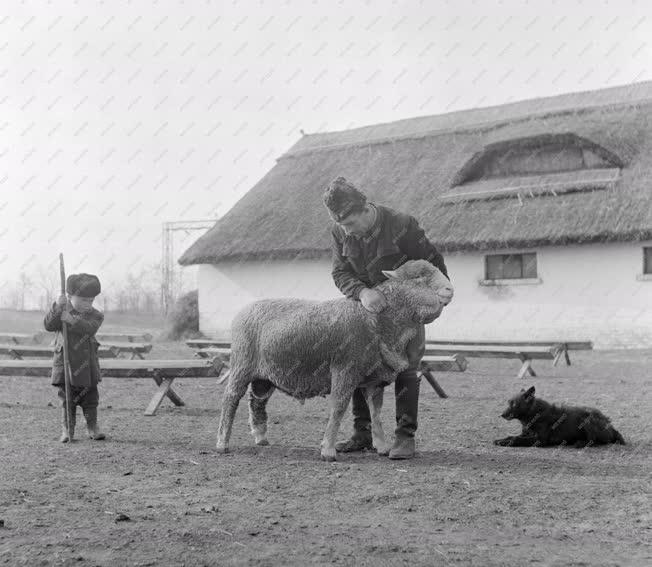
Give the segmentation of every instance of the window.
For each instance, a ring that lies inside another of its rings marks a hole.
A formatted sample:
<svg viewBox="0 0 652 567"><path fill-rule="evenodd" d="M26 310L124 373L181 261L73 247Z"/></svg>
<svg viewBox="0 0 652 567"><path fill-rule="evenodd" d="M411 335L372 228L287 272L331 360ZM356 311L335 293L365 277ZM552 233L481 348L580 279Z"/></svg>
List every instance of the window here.
<svg viewBox="0 0 652 567"><path fill-rule="evenodd" d="M514 279L530 279L537 278L537 270L536 253L521 253L519 254L503 254L489 255L485 256L485 280Z"/></svg>
<svg viewBox="0 0 652 567"><path fill-rule="evenodd" d="M652 247L643 247L643 274L652 274Z"/></svg>
<svg viewBox="0 0 652 567"><path fill-rule="evenodd" d="M546 197L567 193L602 191L615 188L624 164L618 155L590 140L571 133L558 133L506 140L487 145L471 157L452 179L450 192L438 196L443 202L451 202L509 198Z"/></svg>
<svg viewBox="0 0 652 567"><path fill-rule="evenodd" d="M571 171L586 168L584 157L585 152L599 159L596 155L588 150L583 152L582 148L576 147L565 148L557 145L550 144L536 148L515 148L507 150L503 155L493 157L479 164L475 172L476 179L533 174L541 174L564 171ZM604 167L601 162L600 166Z"/></svg>
<svg viewBox="0 0 652 567"><path fill-rule="evenodd" d="M543 175L552 173L598 169L621 168L623 164L619 157L589 140L571 134L556 134L510 140L489 145L481 152L475 155L458 173L452 185L460 185L471 182L487 179L529 175Z"/></svg>

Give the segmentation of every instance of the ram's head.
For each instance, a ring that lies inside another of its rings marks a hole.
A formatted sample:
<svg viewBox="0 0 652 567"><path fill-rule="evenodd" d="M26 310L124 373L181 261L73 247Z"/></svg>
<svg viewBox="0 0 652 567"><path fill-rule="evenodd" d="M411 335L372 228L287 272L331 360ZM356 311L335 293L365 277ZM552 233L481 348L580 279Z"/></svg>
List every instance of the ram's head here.
<svg viewBox="0 0 652 567"><path fill-rule="evenodd" d="M392 305L396 309L407 309L410 318L416 322L426 324L430 323L440 316L444 306L448 305L452 301L454 290L449 280L437 267L425 260L410 260L395 270L388 271L383 269L382 273L388 278Z"/></svg>

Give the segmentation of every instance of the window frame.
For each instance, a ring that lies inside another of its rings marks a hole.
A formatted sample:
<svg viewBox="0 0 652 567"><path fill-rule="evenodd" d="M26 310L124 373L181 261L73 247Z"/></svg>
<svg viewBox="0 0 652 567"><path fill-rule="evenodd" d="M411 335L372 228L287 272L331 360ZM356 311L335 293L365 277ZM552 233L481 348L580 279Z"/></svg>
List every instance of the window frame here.
<svg viewBox="0 0 652 567"><path fill-rule="evenodd" d="M475 182L494 179L506 179L515 177L536 176L548 175L557 173L580 172L587 169L600 169L609 168L611 164L596 153L593 149L574 144L555 142L547 142L535 147L511 148L503 152L493 152L486 155L485 159L479 162L473 175L468 178L467 182ZM550 167L550 154L557 156L565 165ZM592 167L588 167L585 155L590 152L595 163ZM536 161L540 156L543 161L540 165Z"/></svg>
<svg viewBox="0 0 652 567"><path fill-rule="evenodd" d="M642 249L643 258L642 275L645 276L652 276L652 246L643 246Z"/></svg>
<svg viewBox="0 0 652 567"><path fill-rule="evenodd" d="M480 280L480 285L526 285L543 283L538 274L538 261L537 252L527 251L515 251L513 252L484 254L484 279ZM508 258L520 257L520 276L509 276L505 277L504 272L505 264ZM490 270L490 266L491 258L502 258L502 269L501 273L496 274L494 270ZM533 273L527 273L526 268L526 256L532 256L533 262L529 265L533 267ZM494 277L497 275L501 277Z"/></svg>
<svg viewBox="0 0 652 567"><path fill-rule="evenodd" d="M625 164L619 156L588 138L572 133L544 134L539 135L519 137L494 143L488 144L467 161L454 177L450 187L462 186L466 184L476 182L483 178L478 176L484 168L483 162L499 161L502 155L509 154L512 148L536 150L537 148L557 146L561 149L575 147L582 149L582 161L585 166L569 171L581 171L585 169L611 169L615 168L622 170ZM595 162L589 167L583 150L589 150L602 162L599 167ZM497 179L514 177L509 175Z"/></svg>

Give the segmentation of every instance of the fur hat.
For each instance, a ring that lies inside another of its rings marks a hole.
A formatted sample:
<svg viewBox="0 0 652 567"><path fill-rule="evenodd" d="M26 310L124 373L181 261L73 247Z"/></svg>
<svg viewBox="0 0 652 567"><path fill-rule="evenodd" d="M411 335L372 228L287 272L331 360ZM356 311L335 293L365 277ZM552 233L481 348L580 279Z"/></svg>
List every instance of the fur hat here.
<svg viewBox="0 0 652 567"><path fill-rule="evenodd" d="M101 285L99 279L95 275L84 273L72 274L67 277L66 286L66 292L71 295L75 295L88 298L98 296L101 291Z"/></svg>
<svg viewBox="0 0 652 567"><path fill-rule="evenodd" d="M367 200L366 196L351 183L342 176L339 176L330 182L324 194L323 199L325 205L330 211L335 220L339 222L352 213L361 211L366 204Z"/></svg>

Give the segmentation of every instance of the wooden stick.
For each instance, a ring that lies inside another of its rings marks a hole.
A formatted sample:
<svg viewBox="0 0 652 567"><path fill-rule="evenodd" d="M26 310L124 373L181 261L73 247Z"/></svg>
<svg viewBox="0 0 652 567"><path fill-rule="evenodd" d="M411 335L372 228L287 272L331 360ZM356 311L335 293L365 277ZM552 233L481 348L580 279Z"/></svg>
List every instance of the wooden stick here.
<svg viewBox="0 0 652 567"><path fill-rule="evenodd" d="M67 323L61 320L62 325L64 364L64 384L66 404L66 422L69 439L72 445L71 416L72 409L71 406L71 386L70 382L71 376L71 371L69 361ZM65 287L66 283L64 263L63 255L61 252L59 256L60 262L60 268L61 290L62 295L66 293Z"/></svg>

